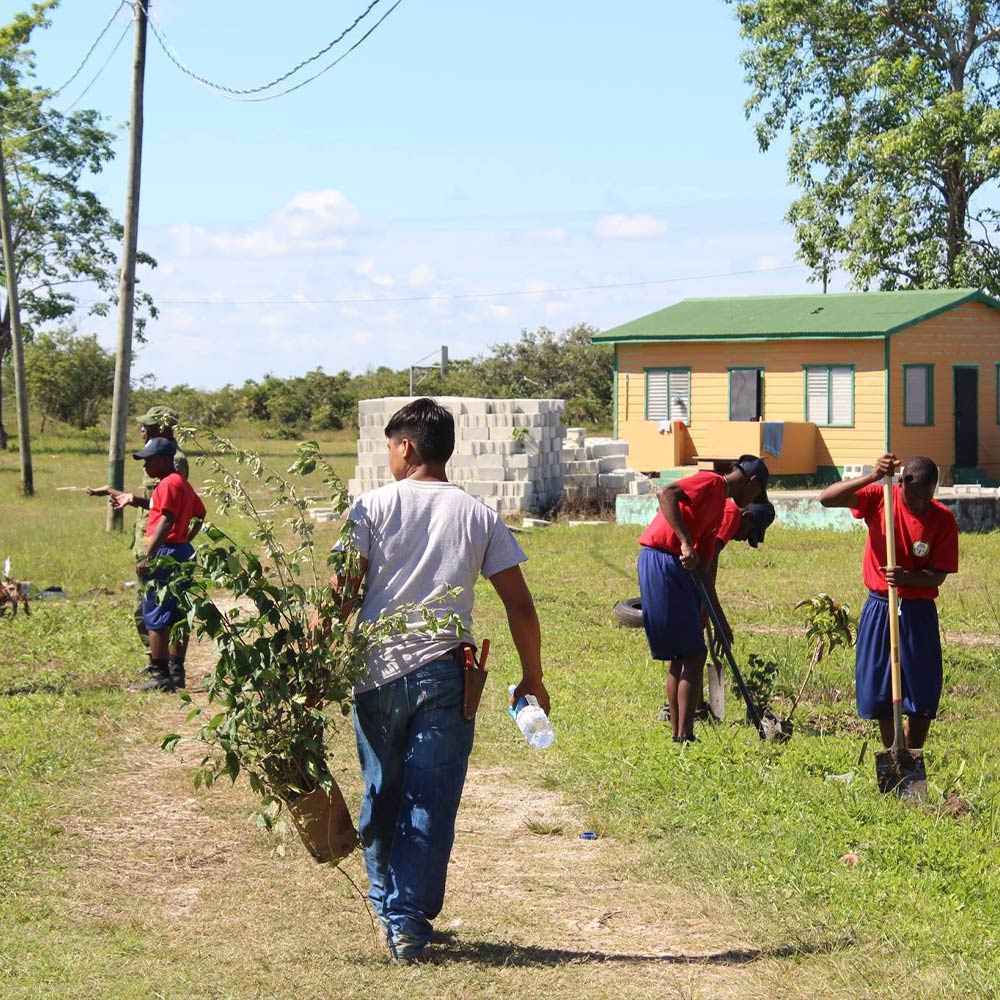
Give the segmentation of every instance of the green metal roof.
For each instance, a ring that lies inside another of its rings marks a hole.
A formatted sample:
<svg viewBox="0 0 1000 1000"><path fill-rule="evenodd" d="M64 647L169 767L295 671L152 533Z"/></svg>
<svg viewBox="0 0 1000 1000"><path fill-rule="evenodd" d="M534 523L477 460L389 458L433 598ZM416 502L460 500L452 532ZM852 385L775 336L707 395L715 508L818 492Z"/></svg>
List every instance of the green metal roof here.
<svg viewBox="0 0 1000 1000"><path fill-rule="evenodd" d="M806 339L849 339L880 338L897 332L964 303L975 300L1000 310L1000 302L976 289L958 289L746 297L689 299L595 335L593 342L618 343L667 341Z"/></svg>

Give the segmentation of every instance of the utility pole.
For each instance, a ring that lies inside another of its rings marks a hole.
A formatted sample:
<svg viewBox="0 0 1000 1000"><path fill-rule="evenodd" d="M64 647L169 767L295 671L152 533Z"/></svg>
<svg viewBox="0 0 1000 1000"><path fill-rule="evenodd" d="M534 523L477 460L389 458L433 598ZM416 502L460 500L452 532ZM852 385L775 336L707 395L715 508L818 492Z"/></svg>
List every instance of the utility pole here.
<svg viewBox="0 0 1000 1000"><path fill-rule="evenodd" d="M23 343L20 321L20 312L16 270L10 224L10 215L5 163L2 148L2 135L0 135L0 235L2 239L13 357L21 479L21 491L26 496L34 496L28 417L28 405Z"/></svg>
<svg viewBox="0 0 1000 1000"><path fill-rule="evenodd" d="M135 273L140 192L143 115L143 98L148 8L152 0L137 0L133 5L135 32L130 121L130 141L127 194L119 294L119 316L109 452L109 484L120 490L124 488L124 466L125 462L134 312ZM123 512L109 508L107 519L107 531L122 531Z"/></svg>

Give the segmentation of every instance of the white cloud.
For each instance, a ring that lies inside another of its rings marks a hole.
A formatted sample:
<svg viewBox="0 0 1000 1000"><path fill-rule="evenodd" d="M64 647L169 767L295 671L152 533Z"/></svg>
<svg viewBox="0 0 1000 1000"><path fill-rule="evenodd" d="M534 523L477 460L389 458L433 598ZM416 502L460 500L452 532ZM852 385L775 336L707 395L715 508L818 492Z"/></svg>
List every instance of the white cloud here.
<svg viewBox="0 0 1000 1000"><path fill-rule="evenodd" d="M552 227L554 228L531 230L525 234L527 239L534 242L549 243L560 243L565 241L568 236L568 230L561 227Z"/></svg>
<svg viewBox="0 0 1000 1000"><path fill-rule="evenodd" d="M185 257L193 257L207 252L230 258L265 257L288 257L299 255L341 253L349 246L345 233L356 230L362 224L362 214L341 192L330 189L298 192L279 210L267 216L259 226L228 230L211 230L205 227L187 224L172 226L167 230L175 245L176 252Z"/></svg>
<svg viewBox="0 0 1000 1000"><path fill-rule="evenodd" d="M601 238L620 239L647 239L666 234L667 227L665 223L648 214L640 213L631 215L620 213L602 215L594 225L593 234Z"/></svg>
<svg viewBox="0 0 1000 1000"><path fill-rule="evenodd" d="M433 268L429 265L423 264L413 268L409 271L408 281L409 287L418 288L425 287L433 282L436 276Z"/></svg>

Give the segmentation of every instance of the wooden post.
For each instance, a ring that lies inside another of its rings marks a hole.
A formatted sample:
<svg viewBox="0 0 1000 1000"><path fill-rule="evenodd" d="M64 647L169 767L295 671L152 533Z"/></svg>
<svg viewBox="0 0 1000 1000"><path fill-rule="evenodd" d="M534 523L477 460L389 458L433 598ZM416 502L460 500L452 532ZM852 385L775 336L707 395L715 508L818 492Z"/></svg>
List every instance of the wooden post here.
<svg viewBox="0 0 1000 1000"><path fill-rule="evenodd" d="M0 235L2 239L13 357L21 479L21 491L26 496L34 495L28 416L28 403L23 344L20 322L20 312L16 271L10 224L10 215L5 163L2 150L2 136L0 136Z"/></svg>
<svg viewBox="0 0 1000 1000"><path fill-rule="evenodd" d="M139 0L134 6L135 34L130 119L130 145L126 210L124 225L122 261L119 289L119 316L109 450L109 483L117 489L124 489L124 477L134 314L135 269L140 192L143 115L143 92L148 10L151 0ZM109 508L107 519L107 531L122 531L123 512Z"/></svg>

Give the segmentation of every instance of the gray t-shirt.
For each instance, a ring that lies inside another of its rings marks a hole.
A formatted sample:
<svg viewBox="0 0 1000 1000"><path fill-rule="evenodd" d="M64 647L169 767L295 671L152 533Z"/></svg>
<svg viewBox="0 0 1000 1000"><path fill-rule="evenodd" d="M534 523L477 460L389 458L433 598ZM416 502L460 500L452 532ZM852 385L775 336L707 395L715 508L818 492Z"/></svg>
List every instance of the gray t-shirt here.
<svg viewBox="0 0 1000 1000"><path fill-rule="evenodd" d="M459 640L454 626L430 635L419 612L409 613L407 631L392 637L367 656L368 674L355 685L357 694L390 682L447 653L461 641L473 641L471 633L475 583L480 572L487 578L526 561L527 557L498 513L454 484L404 479L359 496L347 516L354 523L353 541L360 554L368 560L365 595L358 620L371 621L384 614L393 614L406 604L422 605L432 600L431 609L438 620L454 612L467 630ZM449 588L461 588L455 596L448 596Z"/></svg>

